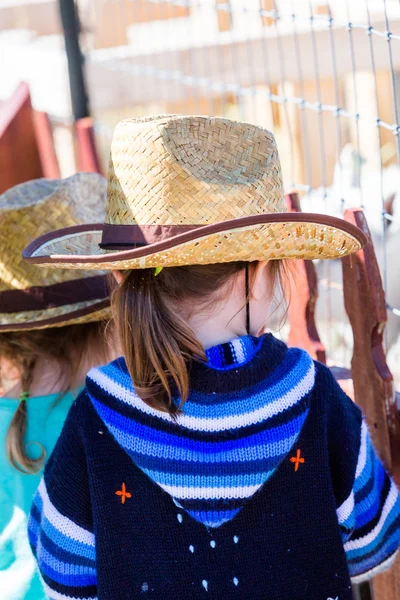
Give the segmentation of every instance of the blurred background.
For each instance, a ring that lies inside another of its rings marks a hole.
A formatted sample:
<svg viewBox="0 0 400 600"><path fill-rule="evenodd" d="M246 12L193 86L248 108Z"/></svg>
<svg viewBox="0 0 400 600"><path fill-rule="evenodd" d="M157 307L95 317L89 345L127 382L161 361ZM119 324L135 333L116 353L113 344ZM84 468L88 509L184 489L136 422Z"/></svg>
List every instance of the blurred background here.
<svg viewBox="0 0 400 600"><path fill-rule="evenodd" d="M371 230L387 296L389 317L386 339L389 363L400 388L400 122L400 0L169 0L0 0L0 187L8 187L11 169L21 171L20 165L10 165L1 148L23 139L16 152L20 157L30 145L25 121L22 138L17 120L10 124L17 111L34 109L32 133L38 147L38 175L66 177L79 169L106 171L112 131L119 119L153 113L182 113L218 115L266 126L275 133L280 151L286 188L299 190L302 210L342 216L347 207L363 206ZM343 305L340 262L316 263L320 296L317 313L318 329L330 360L337 365L349 365L352 347L352 334ZM92 159L84 161L89 147Z"/></svg>

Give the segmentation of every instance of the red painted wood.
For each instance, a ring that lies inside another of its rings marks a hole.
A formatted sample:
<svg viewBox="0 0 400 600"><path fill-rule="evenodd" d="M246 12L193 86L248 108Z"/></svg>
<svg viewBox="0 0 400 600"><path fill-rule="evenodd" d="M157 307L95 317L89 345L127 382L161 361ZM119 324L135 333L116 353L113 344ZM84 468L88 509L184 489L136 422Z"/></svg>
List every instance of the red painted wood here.
<svg viewBox="0 0 400 600"><path fill-rule="evenodd" d="M75 124L77 143L78 169L79 171L90 172L95 172L102 174L100 159L96 147L93 123L93 119L89 117L78 120Z"/></svg>
<svg viewBox="0 0 400 600"><path fill-rule="evenodd" d="M34 128L29 88L26 83L21 83L10 98L1 105L0 110L0 193L22 182L44 176Z"/></svg>
<svg viewBox="0 0 400 600"><path fill-rule="evenodd" d="M61 175L54 144L52 127L47 113L43 112L33 111L33 118L36 140L38 148L44 177L51 179L59 179Z"/></svg>

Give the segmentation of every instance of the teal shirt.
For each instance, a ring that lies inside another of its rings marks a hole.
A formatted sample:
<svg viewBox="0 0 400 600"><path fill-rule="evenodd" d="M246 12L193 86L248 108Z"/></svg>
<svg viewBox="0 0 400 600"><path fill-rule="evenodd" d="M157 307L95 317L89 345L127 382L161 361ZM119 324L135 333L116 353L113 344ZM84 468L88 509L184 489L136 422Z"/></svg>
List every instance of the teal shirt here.
<svg viewBox="0 0 400 600"><path fill-rule="evenodd" d="M0 454L0 594L2 600L42 600L46 597L27 538L27 521L34 493L40 482L42 474L30 475L24 474L12 467L8 460L6 450L6 437L9 426L18 404L16 399L0 398L0 436L2 447ZM40 442L46 451L46 458L50 455L61 431L67 414L76 394L69 392L53 405L59 398L59 394L28 398L27 403L28 424L25 438L28 445L28 451L34 459L40 452L37 445L29 442Z"/></svg>

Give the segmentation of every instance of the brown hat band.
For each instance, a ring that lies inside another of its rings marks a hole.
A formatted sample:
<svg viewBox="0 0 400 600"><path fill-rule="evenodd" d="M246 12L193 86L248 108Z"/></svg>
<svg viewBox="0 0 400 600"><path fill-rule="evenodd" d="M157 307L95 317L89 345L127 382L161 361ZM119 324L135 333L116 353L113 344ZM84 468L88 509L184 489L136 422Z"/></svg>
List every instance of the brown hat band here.
<svg viewBox="0 0 400 600"><path fill-rule="evenodd" d="M107 275L101 275L88 278L63 282L44 287L38 286L34 286L21 290L7 290L0 293L0 313L12 313L24 311L44 310L48 309L81 302L106 299L109 294L107 279Z"/></svg>
<svg viewBox="0 0 400 600"><path fill-rule="evenodd" d="M120 249L133 248L147 245L162 241L198 228L198 225L125 225L103 224L102 242L98 246L103 249Z"/></svg>

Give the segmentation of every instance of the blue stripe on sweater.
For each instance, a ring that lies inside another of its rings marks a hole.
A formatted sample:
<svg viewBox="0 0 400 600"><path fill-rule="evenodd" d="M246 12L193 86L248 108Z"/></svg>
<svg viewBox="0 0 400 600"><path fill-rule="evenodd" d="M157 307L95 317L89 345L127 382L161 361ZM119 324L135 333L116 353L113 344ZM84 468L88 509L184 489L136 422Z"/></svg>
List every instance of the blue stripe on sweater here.
<svg viewBox="0 0 400 600"><path fill-rule="evenodd" d="M114 437L119 440L124 434L122 446L132 453L136 452L141 456L148 456L158 461L162 456L167 460L193 461L199 464L203 462L209 464L225 461L234 462L240 455L242 448L246 448L246 456L249 460L266 459L279 455L286 447L291 448L297 438L297 433L290 437L271 442L269 432L262 432L244 439L240 445L240 439L236 444L229 441L216 445L216 453L212 454L213 445L205 442L196 444L187 439L184 446L175 445L174 440L165 443L150 441L132 433L128 435L127 431L111 425L105 418L105 423ZM303 416L293 420L294 424L300 424L302 419L306 419L307 411ZM247 439L249 446L244 446Z"/></svg>
<svg viewBox="0 0 400 600"><path fill-rule="evenodd" d="M33 503L31 508L30 517L39 524L41 517L42 506L42 502L39 494L38 493L34 495Z"/></svg>
<svg viewBox="0 0 400 600"><path fill-rule="evenodd" d="M57 557L61 562L67 563L75 563L78 561L82 567L88 567L94 569L96 568L96 562L94 559L81 556L80 555L77 559L77 555L72 552L65 550L56 544L46 535L44 531L40 531L40 538L41 548L43 548L50 554Z"/></svg>
<svg viewBox="0 0 400 600"><path fill-rule="evenodd" d="M214 370L228 371L238 366L236 365L243 365L249 362L258 351L263 343L263 339L262 337L258 339L248 336L240 338L236 341L240 348L241 353L244 357L239 357L237 352L233 343L228 343L226 344L233 360L227 361L227 350L224 345L211 348L205 351L206 357Z"/></svg>
<svg viewBox="0 0 400 600"><path fill-rule="evenodd" d="M229 472L236 466L237 473L255 474L274 469L290 450L298 436L294 436L283 441L279 445L283 453L271 457L252 460L242 461L238 452L228 465L224 462L223 457L218 462L214 460L207 462L203 459L203 461L196 461L196 467L195 471L197 476L223 476L224 472ZM194 464L194 457L189 455L186 460L180 459L162 458L132 451L129 447L124 445L126 442L121 434L121 439L118 438L118 432L109 429L120 444L141 468L153 471L162 471L166 474L174 476L174 474L180 475L186 468L186 463Z"/></svg>
<svg viewBox="0 0 400 600"><path fill-rule="evenodd" d="M46 517L42 515L41 529L56 545L69 552L73 552L74 554L91 560L95 560L95 549L89 546L71 538L65 535L54 527Z"/></svg>
<svg viewBox="0 0 400 600"><path fill-rule="evenodd" d="M294 380L298 382L305 376L311 365L310 357L304 353L300 353L298 359L297 363L289 374L276 382L271 382L267 380L263 386L256 390L252 389L247 390L245 398L240 398L236 401L232 399L230 402L218 403L212 406L212 414L213 418L220 418L244 414L275 401L280 397L282 398L293 389ZM201 418L206 418L210 416L210 405L205 403L200 404L196 402L196 397L191 395L190 400L185 406L184 413L190 416Z"/></svg>
<svg viewBox="0 0 400 600"><path fill-rule="evenodd" d="M64 550L93 561L95 560L95 548L71 538L64 534L55 527L50 522L42 511L42 504L39 493L37 493L34 498L34 504L41 514L40 528L54 544ZM35 522L32 517L32 525L33 527ZM34 529L29 530L34 534ZM40 526L36 523L37 527Z"/></svg>
<svg viewBox="0 0 400 600"><path fill-rule="evenodd" d="M141 465L138 465L148 476L159 484L182 487L225 488L228 497L229 495L228 490L234 488L239 488L244 486L263 485L276 469L272 469L268 472L242 473L231 475L223 475L205 476L189 474L172 474L159 471L154 471L143 468Z"/></svg>
<svg viewBox="0 0 400 600"><path fill-rule="evenodd" d="M285 425L301 414L309 407L310 399L309 393L300 398L290 407L282 406L282 411L270 417L263 419L258 419L253 423L233 428L227 428L226 422L221 424L217 431L196 430L191 429L171 420L166 420L156 415L149 415L142 411L104 393L93 381L88 394L95 407L105 406L115 413L117 419L124 417L131 421L125 425L130 430L136 423L151 428L152 432L160 432L160 440L165 435L170 435L177 439L192 440L196 442L205 442L218 444L221 440L221 434L223 430L223 440L235 442L239 439L251 436L262 431Z"/></svg>
<svg viewBox="0 0 400 600"><path fill-rule="evenodd" d="M312 363L310 356L305 352L299 349L289 349L284 360L271 375L257 384L246 389L244 398L243 390L235 393L201 394L197 392L191 392L189 401L185 403L184 413L191 416L206 418L210 416L210 405L212 405L212 418L219 418L232 415L238 415L249 412L255 408L265 405L290 392L300 379L304 377L310 368ZM120 370L118 363L114 362L100 369L103 373L119 384L130 394L135 393L131 378ZM96 383L91 379L92 384Z"/></svg>
<svg viewBox="0 0 400 600"><path fill-rule="evenodd" d="M38 560L39 568L50 578L59 583L73 587L83 587L96 585L96 569L78 564L68 563L63 562L48 552L41 546L38 546Z"/></svg>
<svg viewBox="0 0 400 600"><path fill-rule="evenodd" d="M40 532L40 513L37 507L33 504L29 517L28 522L28 533L30 544L36 547L37 539Z"/></svg>
<svg viewBox="0 0 400 600"><path fill-rule="evenodd" d="M28 539L34 555L36 555L36 549L38 541L38 539L40 531L40 527L38 523L33 521L34 520L30 517L28 521Z"/></svg>
<svg viewBox="0 0 400 600"><path fill-rule="evenodd" d="M351 549L346 549L346 555L348 560L351 561L352 559L357 558L370 553L374 551L382 542L385 538L386 534L388 530L392 524L399 521L400 509L400 500L398 497L397 501L388 515L382 528L378 535L369 543L360 548ZM398 541L400 542L400 532L399 529L396 533ZM355 533L358 531L356 529Z"/></svg>
<svg viewBox="0 0 400 600"><path fill-rule="evenodd" d="M358 462L362 461L365 456L365 463L353 484L354 496L354 509L342 526L348 524L352 528L351 535L345 535L345 549L351 575L358 576L378 567L382 563L386 561L392 551L392 546L397 535L397 546L400 541L400 532L398 528L398 522L400 518L400 499L396 489L391 482L374 450L366 425L364 423L362 428ZM351 548L356 542L363 545L358 548ZM389 502L393 503L392 508L388 511ZM374 533L380 527L379 533ZM368 544L363 543L370 539Z"/></svg>
<svg viewBox="0 0 400 600"><path fill-rule="evenodd" d="M400 514L393 522L387 530L385 534L380 541L378 545L368 552L361 554L350 559L349 562L352 566L356 566L367 560L374 559L376 564L382 561L377 561L377 555L384 551L386 554L387 547L392 544L394 539L396 539L398 545L400 541L398 529L400 524ZM387 556L383 559L383 560L387 560Z"/></svg>
<svg viewBox="0 0 400 600"><path fill-rule="evenodd" d="M66 585L57 581L53 579L48 575L42 571L41 575L43 579L46 584L51 590L57 594L61 594L65 596L67 600L69 599L73 600L88 599L97 598L97 585L83 586L82 587L78 586L71 587L70 585ZM59 596L50 595L52 596L48 596L52 598L54 597L58 598Z"/></svg>
<svg viewBox="0 0 400 600"><path fill-rule="evenodd" d="M235 510L217 511L193 511L187 510L188 514L194 519L200 522L209 527L218 527L225 523L230 521L239 513L240 509Z"/></svg>
<svg viewBox="0 0 400 600"><path fill-rule="evenodd" d="M357 529L362 528L373 520L379 512L382 503L381 498L382 490L387 476L382 466L377 459L376 462L376 471L377 471L373 480L373 485L371 490L367 497L361 502L357 502Z"/></svg>
<svg viewBox="0 0 400 600"><path fill-rule="evenodd" d="M221 394L191 395L183 407L184 416L199 420L198 428L166 418L153 412L149 415L139 398L133 398L137 405L129 401L134 393L131 380L125 368L117 361L88 375L87 390L95 409L119 445L124 448L135 464L158 485L177 489L178 498L180 488L200 488L197 509L189 512L197 515L197 519L204 523L202 515L207 515L207 524L211 524L210 509L219 515L213 522L221 522L240 509L238 501L234 508L225 506L225 498L229 498L233 490L241 487L246 488L241 506L266 482L295 443L307 417L313 380L313 361L303 350L287 351L283 360L274 371L255 386L244 387L232 394L223 394L225 402L221 402ZM210 368L240 367L251 359L267 338L263 337L259 340L243 338L210 351L209 356ZM202 499L204 488L225 490L218 502ZM269 406L274 401L275 414L263 417L253 413ZM201 429L201 421L211 417L215 430ZM239 423L242 415L249 415L243 425ZM185 498L188 490L182 490L182 494Z"/></svg>
<svg viewBox="0 0 400 600"><path fill-rule="evenodd" d="M303 350L296 348L292 348L287 351L284 359L275 369L259 382L253 384L246 388L246 392L249 397L263 393L266 390L283 383L289 375L299 369L299 363L308 364L308 367L303 367L305 373L312 362L310 356ZM201 406L209 407L211 402L213 413L215 407L225 404L229 404L233 401L240 400L243 394L243 390L238 390L229 392L207 393L202 391L201 393L193 389L190 398L196 405ZM289 388L283 387L282 388L286 394L293 386L293 381ZM132 390L132 383L130 383L131 388Z"/></svg>
<svg viewBox="0 0 400 600"><path fill-rule="evenodd" d="M285 423L281 426L235 440L229 440L217 443L213 442L196 442L186 438L168 434L140 424L120 415L108 407L93 399L92 401L101 418L120 439L120 444L128 449L152 456L163 457L170 459L191 460L195 457L196 462L212 462L231 461L240 455L243 461L242 449L246 449L246 458L253 460L257 458L266 458L282 454L285 448L289 449L287 441L292 444L304 422L308 412L305 408L299 416L292 415L292 419L289 423Z"/></svg>
<svg viewBox="0 0 400 600"><path fill-rule="evenodd" d="M385 543L378 551L373 553L370 557L357 563L349 562L349 568L350 576L354 577L370 571L388 560L399 548L399 536L395 531L385 542Z"/></svg>
<svg viewBox="0 0 400 600"><path fill-rule="evenodd" d="M217 476L221 476L234 470L238 474L246 474L250 475L271 470L285 457L287 452L285 451L279 455L264 459L241 461L239 454L228 466L225 461L213 462L197 462L195 472L197 476L201 477L208 476L212 477ZM126 450L132 458L136 464L140 464L141 468L153 471L161 471L170 476L180 475L187 469L188 463L192 465L194 460L177 460L154 457L134 452L126 448ZM296 439L290 438L287 446L289 451Z"/></svg>

